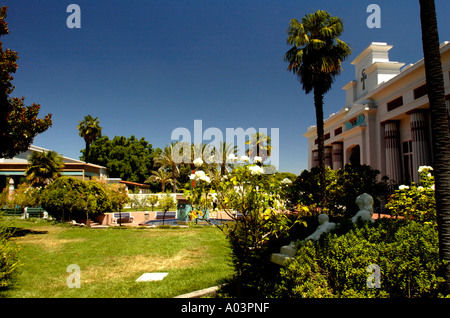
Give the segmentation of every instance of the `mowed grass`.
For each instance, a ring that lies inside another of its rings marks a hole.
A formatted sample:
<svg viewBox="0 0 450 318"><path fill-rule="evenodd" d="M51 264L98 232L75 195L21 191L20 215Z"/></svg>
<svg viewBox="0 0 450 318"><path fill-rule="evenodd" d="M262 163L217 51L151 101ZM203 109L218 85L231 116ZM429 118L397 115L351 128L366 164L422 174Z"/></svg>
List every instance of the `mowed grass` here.
<svg viewBox="0 0 450 318"><path fill-rule="evenodd" d="M119 229L115 228L101 229L93 229L54 224L41 220L10 220L7 225L27 230L15 232L23 235L10 239L20 246L19 258L22 264L14 287L0 295L4 297L23 298L95 298L167 298L220 284L233 273L230 264L230 252L225 235L216 228L207 226L203 227L151 229L135 228ZM67 272L67 267L72 264L80 266L80 288L68 288L67 281L72 272ZM146 282L135 282L142 274L151 272L165 272L169 273L162 281Z"/></svg>

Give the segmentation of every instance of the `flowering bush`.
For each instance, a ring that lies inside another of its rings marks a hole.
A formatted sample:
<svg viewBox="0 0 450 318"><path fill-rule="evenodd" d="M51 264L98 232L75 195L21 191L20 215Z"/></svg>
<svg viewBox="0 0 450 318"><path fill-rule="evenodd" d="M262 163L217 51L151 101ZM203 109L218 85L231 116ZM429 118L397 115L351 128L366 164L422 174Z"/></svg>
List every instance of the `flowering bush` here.
<svg viewBox="0 0 450 318"><path fill-rule="evenodd" d="M392 211L392 214L396 216L401 216L409 219L413 219L419 222L436 224L437 221L436 216L436 212L434 190L434 178L432 175L433 168L428 166L421 166L418 171L420 176L419 184L413 184L410 186L404 185L400 185L398 190L391 196L386 208Z"/></svg>
<svg viewBox="0 0 450 318"><path fill-rule="evenodd" d="M258 164L250 164L248 157L244 156L239 159L244 164L234 164L232 171L222 176L217 169L211 169L197 165L206 171L200 170L191 175L191 179L196 181L194 188L184 193L192 204L193 213L200 213L211 207L214 196L217 200L217 208L227 214L233 222L227 222L217 226L228 237L233 253L232 259L235 270L235 278L238 288L237 294L241 296L244 291L254 291L263 288L266 279L261 277L270 265L270 254L280 247L280 241L288 235L290 228L297 222L291 219L289 215L282 212L285 210L284 199L285 186L272 175L264 174L264 168L260 166L260 159L255 157L253 162ZM228 161L236 162L238 159L233 153L227 157ZM200 163L200 159L195 162Z"/></svg>

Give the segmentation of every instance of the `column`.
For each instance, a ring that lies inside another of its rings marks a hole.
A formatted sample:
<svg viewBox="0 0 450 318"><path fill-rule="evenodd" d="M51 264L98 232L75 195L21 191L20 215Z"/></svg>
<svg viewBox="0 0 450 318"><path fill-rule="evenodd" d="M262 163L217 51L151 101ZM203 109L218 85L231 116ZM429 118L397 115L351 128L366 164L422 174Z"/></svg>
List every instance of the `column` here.
<svg viewBox="0 0 450 318"><path fill-rule="evenodd" d="M312 153L312 166L311 168L317 167L319 165L318 154L318 150L314 150Z"/></svg>
<svg viewBox="0 0 450 318"><path fill-rule="evenodd" d="M413 174L412 179L415 183L419 183L419 179L418 168L421 166L430 165L430 156L429 151L430 151L428 139L427 134L427 125L426 118L424 113L420 111L417 111L410 114L410 122L412 141L412 148Z"/></svg>
<svg viewBox="0 0 450 318"><path fill-rule="evenodd" d="M401 165L401 161L399 144L399 135L398 126L397 122L392 121L385 123L385 149L386 169L386 173L389 178L398 184L401 182L402 178Z"/></svg>
<svg viewBox="0 0 450 318"><path fill-rule="evenodd" d="M325 166L328 167L332 168L332 147L328 146L326 146L324 152L325 162Z"/></svg>
<svg viewBox="0 0 450 318"><path fill-rule="evenodd" d="M332 156L333 160L333 169L336 170L342 169L344 167L343 160L343 143L339 142L332 144L333 148L333 152Z"/></svg>

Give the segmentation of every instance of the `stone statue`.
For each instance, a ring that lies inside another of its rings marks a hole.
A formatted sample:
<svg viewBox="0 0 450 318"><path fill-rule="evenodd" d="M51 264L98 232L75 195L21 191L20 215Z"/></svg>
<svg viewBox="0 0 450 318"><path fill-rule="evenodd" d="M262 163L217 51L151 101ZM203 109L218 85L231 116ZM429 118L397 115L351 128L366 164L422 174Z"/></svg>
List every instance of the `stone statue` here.
<svg viewBox="0 0 450 318"><path fill-rule="evenodd" d="M329 221L328 215L324 214L320 214L318 217L319 225L314 233L313 233L304 240L312 240L316 241L320 239L321 235L330 231L335 228L336 224ZM297 242L293 241L288 245L282 246L279 253L273 254L271 260L275 263L282 265L287 258L295 257L296 252L296 248Z"/></svg>
<svg viewBox="0 0 450 318"><path fill-rule="evenodd" d="M355 202L358 206L360 210L357 213L352 219L353 224L354 223L360 218L364 221L367 221L374 222L374 219L372 218L373 212L373 204L374 202L373 197L366 193L364 193L357 197L357 198Z"/></svg>
<svg viewBox="0 0 450 318"><path fill-rule="evenodd" d="M304 240L312 240L316 241L320 239L321 235L329 232L333 229L335 228L336 224L332 222L329 222L329 218L328 215L324 214L320 214L318 217L319 225L314 233L313 233Z"/></svg>

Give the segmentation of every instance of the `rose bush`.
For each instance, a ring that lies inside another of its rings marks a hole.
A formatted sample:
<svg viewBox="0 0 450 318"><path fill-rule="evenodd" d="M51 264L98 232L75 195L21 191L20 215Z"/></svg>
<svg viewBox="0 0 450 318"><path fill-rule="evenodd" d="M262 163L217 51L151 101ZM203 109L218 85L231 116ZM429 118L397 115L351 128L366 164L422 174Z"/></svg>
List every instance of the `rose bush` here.
<svg viewBox="0 0 450 318"><path fill-rule="evenodd" d="M412 183L412 186L403 185L399 186L399 189L392 194L386 208L390 210L393 216L400 216L420 222L424 223L437 224L434 190L434 178L432 175L433 168L428 166L421 166L418 171L420 178L419 184Z"/></svg>

